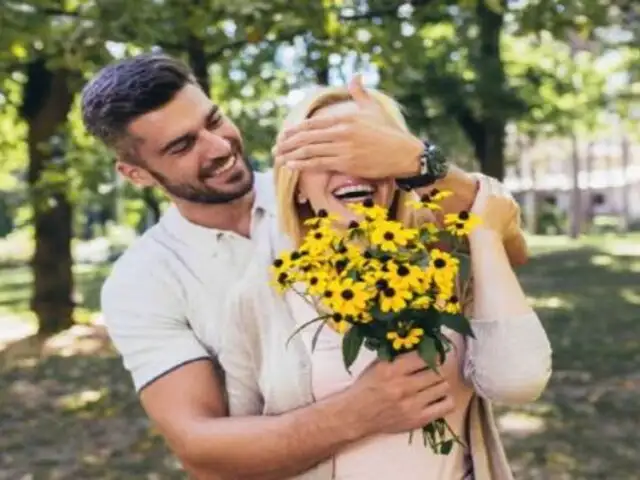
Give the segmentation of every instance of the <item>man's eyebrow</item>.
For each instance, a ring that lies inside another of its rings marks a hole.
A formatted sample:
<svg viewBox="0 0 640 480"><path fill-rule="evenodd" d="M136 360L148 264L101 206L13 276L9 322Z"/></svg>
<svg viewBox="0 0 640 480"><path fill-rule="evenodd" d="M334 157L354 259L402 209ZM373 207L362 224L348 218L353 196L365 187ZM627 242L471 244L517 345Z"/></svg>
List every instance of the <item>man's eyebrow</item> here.
<svg viewBox="0 0 640 480"><path fill-rule="evenodd" d="M165 154L174 147L178 144L186 140L188 140L198 135L192 131L184 134L170 141L165 145L161 148L160 153ZM214 105L206 115L206 122L208 122L218 113L219 109L219 105Z"/></svg>

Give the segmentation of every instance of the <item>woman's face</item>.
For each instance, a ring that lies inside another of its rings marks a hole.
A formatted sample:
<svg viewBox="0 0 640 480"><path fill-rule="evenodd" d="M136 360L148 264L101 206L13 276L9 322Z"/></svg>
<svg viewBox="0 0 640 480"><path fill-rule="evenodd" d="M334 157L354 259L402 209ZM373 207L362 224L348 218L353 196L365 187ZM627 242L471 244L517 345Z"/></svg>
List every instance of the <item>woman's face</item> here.
<svg viewBox="0 0 640 480"><path fill-rule="evenodd" d="M337 172L325 171L301 171L299 177L296 201L300 204L307 203L315 213L322 209L343 219L345 225L354 220L358 220L357 216L346 206L350 203L360 203L371 198L375 204L388 208L392 202L396 187L394 179L371 180L349 176ZM318 117L327 117L358 112L359 108L354 101L345 101L319 109L313 116ZM386 119L380 114L380 123L389 123Z"/></svg>

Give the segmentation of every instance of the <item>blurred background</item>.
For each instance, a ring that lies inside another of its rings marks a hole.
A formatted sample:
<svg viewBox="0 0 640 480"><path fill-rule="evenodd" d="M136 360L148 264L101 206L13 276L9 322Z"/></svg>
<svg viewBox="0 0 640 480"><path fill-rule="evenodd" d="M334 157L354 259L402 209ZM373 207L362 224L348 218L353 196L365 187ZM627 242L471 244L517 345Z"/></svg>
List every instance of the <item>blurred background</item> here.
<svg viewBox="0 0 640 480"><path fill-rule="evenodd" d="M413 131L438 142L458 165L503 179L520 201L533 259L518 272L552 339L556 369L548 390L537 403L517 408L497 407L517 479L639 479L640 409L640 129L640 3L635 0L63 0L0 1L0 479L149 479L184 478L180 468L142 413L128 377L104 333L99 312L99 289L111 266L129 243L156 222L167 202L158 192L134 190L115 175L112 156L82 130L78 105L79 92L89 77L109 61L152 49L180 56L192 66L201 84L240 127L257 168L269 167L269 151L284 112L313 84L344 84L356 72L363 72L366 84L391 93L403 106Z"/></svg>

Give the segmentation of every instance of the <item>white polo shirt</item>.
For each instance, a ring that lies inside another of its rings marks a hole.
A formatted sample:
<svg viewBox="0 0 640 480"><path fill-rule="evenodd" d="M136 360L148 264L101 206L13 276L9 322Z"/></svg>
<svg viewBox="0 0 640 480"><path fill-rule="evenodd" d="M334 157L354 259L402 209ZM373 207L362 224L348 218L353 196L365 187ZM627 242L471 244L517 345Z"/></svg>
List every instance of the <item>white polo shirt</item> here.
<svg viewBox="0 0 640 480"><path fill-rule="evenodd" d="M275 194L272 175L271 171L263 173L256 172L255 184L256 198L252 211L251 238L246 238L232 232L202 227L186 220L174 206L170 207L158 223L143 234L117 261L102 289L101 302L105 325L116 348L122 356L125 367L131 374L137 391L159 377L189 362L205 358L214 358L221 336L219 329L228 295L248 264L259 242L259 236L254 234L270 216L275 217Z"/></svg>

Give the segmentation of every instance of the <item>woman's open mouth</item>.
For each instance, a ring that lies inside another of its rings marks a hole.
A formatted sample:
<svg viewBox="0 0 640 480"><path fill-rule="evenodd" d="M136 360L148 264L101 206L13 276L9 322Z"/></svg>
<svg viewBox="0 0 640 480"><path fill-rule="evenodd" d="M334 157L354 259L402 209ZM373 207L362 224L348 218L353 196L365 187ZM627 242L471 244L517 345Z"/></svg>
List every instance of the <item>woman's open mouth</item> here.
<svg viewBox="0 0 640 480"><path fill-rule="evenodd" d="M372 198L376 191L376 189L373 185L367 184L359 184L355 185L348 185L337 188L331 192L337 200L344 202L351 202L355 203L364 201Z"/></svg>

